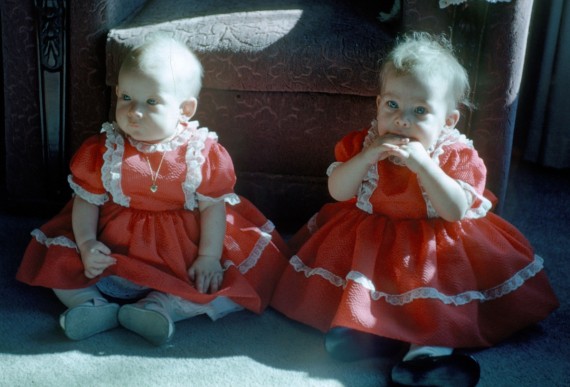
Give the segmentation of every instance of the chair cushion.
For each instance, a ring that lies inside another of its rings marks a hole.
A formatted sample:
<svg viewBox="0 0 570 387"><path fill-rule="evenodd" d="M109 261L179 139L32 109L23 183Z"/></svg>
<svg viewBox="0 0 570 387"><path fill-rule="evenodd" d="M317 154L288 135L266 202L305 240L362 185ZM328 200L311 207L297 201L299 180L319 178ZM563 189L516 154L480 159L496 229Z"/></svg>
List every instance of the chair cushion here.
<svg viewBox="0 0 570 387"><path fill-rule="evenodd" d="M154 31L166 32L186 42L200 58L205 69L204 88L228 90L290 92L321 92L372 96L377 93L377 68L379 60L393 40L393 32L388 24L383 24L377 20L378 8L366 5L367 1L317 0L213 0L203 1L149 0L139 12L122 25L109 32L107 44L107 83L111 86L115 85L119 66L128 49L141 43L146 35Z"/></svg>

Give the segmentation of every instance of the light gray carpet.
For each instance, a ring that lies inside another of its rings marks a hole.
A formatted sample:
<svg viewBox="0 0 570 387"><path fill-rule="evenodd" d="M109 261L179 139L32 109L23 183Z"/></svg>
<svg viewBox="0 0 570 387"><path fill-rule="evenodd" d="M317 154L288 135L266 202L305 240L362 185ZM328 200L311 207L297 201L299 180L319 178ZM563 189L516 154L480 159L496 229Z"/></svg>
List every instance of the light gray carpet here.
<svg viewBox="0 0 570 387"><path fill-rule="evenodd" d="M169 347L155 348L132 333L119 329L79 342L69 341L57 326L57 317L64 309L49 290L25 286L15 281L14 275L23 251L29 239L29 231L44 222L45 218L26 216L5 210L0 216L1 286L3 295L0 299L0 386L320 386L386 386L390 363L377 359L348 363L337 362L328 357L322 346L322 335L317 331L288 320L271 309L259 317L249 312L241 312L213 322L203 316L177 324L175 337ZM527 165L514 165L504 216L525 233L545 261L548 273L562 304L561 308L539 325L525 330L498 346L473 353L482 366L481 387L514 386L570 386L570 314L568 300L570 293L570 206L570 173L540 169Z"/></svg>

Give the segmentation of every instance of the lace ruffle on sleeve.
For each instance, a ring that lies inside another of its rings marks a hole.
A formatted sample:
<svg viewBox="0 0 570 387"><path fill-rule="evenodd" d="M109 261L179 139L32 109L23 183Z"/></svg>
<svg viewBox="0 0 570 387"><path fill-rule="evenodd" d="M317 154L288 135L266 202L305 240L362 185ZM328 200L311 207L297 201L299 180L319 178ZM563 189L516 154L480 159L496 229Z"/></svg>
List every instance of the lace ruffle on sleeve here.
<svg viewBox="0 0 570 387"><path fill-rule="evenodd" d="M189 145L186 158L188 169L188 175L184 187L186 198L186 209L196 209L198 201L209 201L214 202L223 201L232 205L239 203L239 198L234 192L234 187L236 179L233 163L229 154L225 148L217 142L217 137L215 133L209 132L204 128L197 130L195 139Z"/></svg>
<svg viewBox="0 0 570 387"><path fill-rule="evenodd" d="M105 135L101 134L90 137L82 144L71 160L70 167L71 173L68 178L69 185L75 194L90 203L97 205L102 205L109 199L108 195L103 185L101 176L101 169L103 165L103 154L105 151Z"/></svg>

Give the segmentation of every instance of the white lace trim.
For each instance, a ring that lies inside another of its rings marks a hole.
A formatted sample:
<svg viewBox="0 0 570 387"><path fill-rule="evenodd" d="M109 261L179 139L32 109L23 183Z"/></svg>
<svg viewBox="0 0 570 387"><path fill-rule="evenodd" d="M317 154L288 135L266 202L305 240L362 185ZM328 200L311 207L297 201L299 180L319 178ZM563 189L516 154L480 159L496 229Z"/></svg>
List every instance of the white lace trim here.
<svg viewBox="0 0 570 387"><path fill-rule="evenodd" d="M121 179L122 173L121 173L123 154L124 156L124 139L117 131L115 124L108 123L104 123L101 131L106 133L106 140L105 142L106 150L103 156L102 177L103 186L111 195L115 203L128 208L130 204L130 198L125 195L122 190Z"/></svg>
<svg viewBox="0 0 570 387"><path fill-rule="evenodd" d="M349 280L363 287L369 291L372 299L376 301L382 299L391 305L400 306L410 303L418 299L435 299L440 301L445 304L462 305L475 301L485 302L502 297L514 291L523 285L525 281L529 280L542 270L544 261L540 256L536 255L531 263L504 282L494 287L484 290L473 290L453 295L447 295L434 288L426 287L417 288L401 294L390 294L376 290L374 283L362 273L355 271L350 271L344 279L323 268L311 268L307 266L295 255L289 261L292 267L298 272L302 272L308 278L314 275L317 275L325 279L334 286L346 288Z"/></svg>
<svg viewBox="0 0 570 387"><path fill-rule="evenodd" d="M261 226L260 229L262 232L270 234L275 230L275 226L271 221L267 220L266 223Z"/></svg>
<svg viewBox="0 0 570 387"><path fill-rule="evenodd" d="M344 164L341 162L332 162L327 169L326 174L326 175L330 177L332 173L339 165Z"/></svg>
<svg viewBox="0 0 570 387"><path fill-rule="evenodd" d="M459 5L463 3L467 2L467 0L439 0L439 6L442 10L443 9L451 5ZM512 0L485 0L490 3L506 2L510 2Z"/></svg>
<svg viewBox="0 0 570 387"><path fill-rule="evenodd" d="M199 123L198 121L194 121L188 122L180 121L178 125L176 134L170 139L154 144L136 140L130 137L127 137L130 144L140 152L144 153L165 152L177 149L178 147L187 143L195 130L198 129Z"/></svg>
<svg viewBox="0 0 570 387"><path fill-rule="evenodd" d="M109 198L107 194L94 194L89 192L73 181L73 176L70 174L68 177L68 182L71 188L75 194L83 199L88 202L95 205L99 206L104 204Z"/></svg>
<svg viewBox="0 0 570 387"><path fill-rule="evenodd" d="M458 184L462 187L466 195L469 204L469 208L466 213L464 217L470 219L476 219L480 218L485 217L488 212L492 207L492 203L486 198L475 190L474 187L460 180L456 180ZM477 198L482 202L477 207L473 207L473 204Z"/></svg>
<svg viewBox="0 0 570 387"><path fill-rule="evenodd" d="M319 227L318 226L317 221L318 213L315 213L309 220L307 223L307 227L310 234L313 234L317 232Z"/></svg>
<svg viewBox="0 0 570 387"><path fill-rule="evenodd" d="M311 268L305 265L297 255L295 255L288 261L293 267L295 271L300 272L304 274L306 278L317 275L325 279L335 286L346 288L347 281L342 278L323 268Z"/></svg>
<svg viewBox="0 0 570 387"><path fill-rule="evenodd" d="M241 274L245 274L254 267L255 267L261 256L263 252L266 248L270 242L272 238L270 234L262 231L259 238L251 252L248 258L247 258L238 265L236 265L233 261L229 260L224 261L223 265L225 270L232 266L236 266Z"/></svg>
<svg viewBox="0 0 570 387"><path fill-rule="evenodd" d="M34 229L30 234L35 238L37 242L47 247L54 246L60 246L64 247L71 248L77 251L77 247L76 243L67 237L61 236L53 238L49 238L39 229Z"/></svg>
<svg viewBox="0 0 570 387"><path fill-rule="evenodd" d="M378 172L377 163L369 167L368 171L361 184L357 197L357 201L356 206L367 213L372 214L373 212L373 207L370 201L371 196L378 185L379 176Z"/></svg>
<svg viewBox="0 0 570 387"><path fill-rule="evenodd" d="M444 153L444 147L457 143L461 143L469 148L473 149L473 142L455 128L451 129L445 128L440 134L433 147L432 159L439 164L439 156Z"/></svg>
<svg viewBox="0 0 570 387"><path fill-rule="evenodd" d="M356 206L363 211L370 214L373 214L373 207L370 201L371 196L378 185L379 177L377 162L369 167L367 172L363 179L357 195L357 201ZM363 147L366 148L370 146L378 136L377 133L377 121L373 120L370 128L364 140Z"/></svg>
<svg viewBox="0 0 570 387"><path fill-rule="evenodd" d="M216 198L208 197L210 196L201 195L200 193L196 192L196 199L199 201L212 202L214 203L223 201L231 205L235 205L240 203L240 200L238 195L234 193L232 193L226 194Z"/></svg>
<svg viewBox="0 0 570 387"><path fill-rule="evenodd" d="M188 141L188 144L185 157L186 158L187 172L186 178L182 185L182 187L185 197L185 209L192 210L197 207L197 190L202 181L202 177L201 168L206 159L202 154L205 144L207 138L217 140L217 135L213 132L209 132L207 128L200 128L191 131L192 135Z"/></svg>

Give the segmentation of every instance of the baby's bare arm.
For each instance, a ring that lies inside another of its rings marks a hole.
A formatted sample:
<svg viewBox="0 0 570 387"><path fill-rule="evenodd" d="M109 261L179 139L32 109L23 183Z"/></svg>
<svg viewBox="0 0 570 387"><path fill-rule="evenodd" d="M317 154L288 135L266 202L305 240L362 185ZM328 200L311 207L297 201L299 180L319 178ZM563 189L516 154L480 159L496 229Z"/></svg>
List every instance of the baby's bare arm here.
<svg viewBox="0 0 570 387"><path fill-rule="evenodd" d="M198 291L202 293L208 292L213 293L219 291L223 278L223 270L220 262L223 248L223 241L225 236L226 226L226 218L225 202L199 202L201 229L198 257L188 271L190 279L193 280Z"/></svg>
<svg viewBox="0 0 570 387"><path fill-rule="evenodd" d="M409 139L393 135L386 135L378 138L369 146L351 159L341 164L334 169L328 180L328 186L330 194L335 200L342 201L350 199L356 195L364 177L370 166L389 156L389 151L396 147L409 142Z"/></svg>
<svg viewBox="0 0 570 387"><path fill-rule="evenodd" d="M94 278L102 273L108 267L116 263L116 259L109 255L111 252L107 246L97 240L97 229L99 213L99 207L88 202L78 196L74 198L72 217L72 224L75 240L80 253L84 268L84 273L87 278Z"/></svg>

